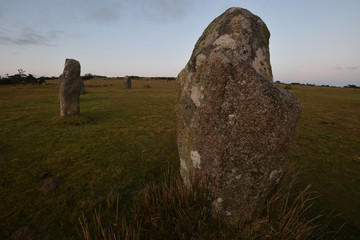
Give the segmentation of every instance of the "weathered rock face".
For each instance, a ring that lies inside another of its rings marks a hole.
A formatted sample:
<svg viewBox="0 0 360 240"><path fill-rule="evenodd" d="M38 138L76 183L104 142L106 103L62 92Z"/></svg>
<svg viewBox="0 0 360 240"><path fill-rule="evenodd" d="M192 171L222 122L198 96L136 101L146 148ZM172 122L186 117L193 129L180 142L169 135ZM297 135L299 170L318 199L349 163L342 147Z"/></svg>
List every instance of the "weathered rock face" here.
<svg viewBox="0 0 360 240"><path fill-rule="evenodd" d="M185 184L189 187L195 179L205 182L214 196L214 209L223 216L224 221L234 225L242 221L250 220L265 203L269 194L281 177L294 130L301 113L301 105L299 100L293 95L272 82L272 73L268 48L270 34L266 26L260 18L241 8L230 8L208 26L198 41L188 63L178 76L177 81L177 103L176 110L177 116L178 148L180 157L181 175Z"/></svg>
<svg viewBox="0 0 360 240"><path fill-rule="evenodd" d="M127 76L126 76L124 78L124 83L126 87L127 88L131 88L131 77Z"/></svg>
<svg viewBox="0 0 360 240"><path fill-rule="evenodd" d="M80 64L77 60L71 59L66 59L64 68L63 73L59 78L59 83L58 90L59 88L60 110L60 116L71 116L80 114L79 100L81 84L80 69Z"/></svg>

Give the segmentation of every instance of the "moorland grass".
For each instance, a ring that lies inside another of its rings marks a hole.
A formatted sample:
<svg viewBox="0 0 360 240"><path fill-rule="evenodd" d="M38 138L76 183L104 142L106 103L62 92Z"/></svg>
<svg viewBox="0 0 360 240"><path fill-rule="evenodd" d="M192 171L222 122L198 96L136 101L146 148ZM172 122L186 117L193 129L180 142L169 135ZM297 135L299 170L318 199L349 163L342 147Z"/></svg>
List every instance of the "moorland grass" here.
<svg viewBox="0 0 360 240"><path fill-rule="evenodd" d="M7 239L22 226L32 226L37 230L33 239L61 239L78 238L77 227L79 218L84 214L85 219L91 218L94 209L108 201L109 196L119 196L119 207L125 216L131 215L132 202L150 181L159 184L164 180L163 174L169 167L176 170L179 166L176 143L174 104L174 81L154 80L149 79L133 80L133 89L125 89L121 79L93 79L85 82L87 93L80 96L80 108L82 116L88 120L85 124L53 124L59 113L59 104L56 88L56 81L48 81L46 86L0 86L0 194L1 198L0 211L0 239ZM341 230L336 239L355 239L360 233L360 137L360 91L356 89L329 88L293 85L289 90L301 99L303 106L303 112L295 134L289 158L301 172L294 193L298 192L309 184L321 196L314 200L314 207L307 214L310 219L317 216L324 211L329 213L332 209L341 214L328 229L338 229L344 222L348 222ZM51 176L62 179L57 191L51 194L44 195L39 191L44 181L41 177L41 173L46 171L51 172ZM103 212L111 218L111 212Z"/></svg>
<svg viewBox="0 0 360 240"><path fill-rule="evenodd" d="M298 183L298 190L304 187L308 184L312 184L312 189L322 196L315 201L315 207L312 212L311 216L318 214L325 209L332 209L337 213L342 214L337 218L335 218L331 227L335 229L346 223L337 239L357 239L360 235L360 122L360 89L338 88L328 87L298 86L294 85L290 91L301 99L303 107L301 118L298 124L289 156L290 160L293 161L301 172Z"/></svg>
<svg viewBox="0 0 360 240"><path fill-rule="evenodd" d="M103 80L91 80L88 84L97 85L87 87L87 93L81 96L81 114L91 121L87 124L77 126L71 125L54 124L53 119L59 115L59 103L57 97L56 82L49 82L47 86L36 87L28 86L0 86L1 131L0 144L1 152L0 165L1 177L0 182L1 190L0 219L1 239L9 239L10 235L22 226L31 225L37 229L35 239L65 239L76 234L75 227L78 217L89 212L105 199L110 189L121 194L121 205L130 206L132 199L149 180L161 181L162 173L169 167L178 167L175 130L175 118L173 110L173 83L154 81L133 82L134 89L125 89L121 80L115 80L114 86L98 87ZM39 175L48 170L53 176L63 180L58 189L54 194L42 195L39 190L44 181ZM151 89L142 87L151 84Z"/></svg>

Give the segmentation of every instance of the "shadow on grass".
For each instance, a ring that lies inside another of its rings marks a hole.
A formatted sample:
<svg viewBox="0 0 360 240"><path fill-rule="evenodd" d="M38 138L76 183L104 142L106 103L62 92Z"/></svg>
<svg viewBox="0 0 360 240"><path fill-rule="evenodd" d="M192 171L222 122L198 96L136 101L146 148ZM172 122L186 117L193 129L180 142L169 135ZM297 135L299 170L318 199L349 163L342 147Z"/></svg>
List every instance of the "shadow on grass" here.
<svg viewBox="0 0 360 240"><path fill-rule="evenodd" d="M93 121L89 118L82 115L77 115L73 116L59 116L52 118L52 123L55 125L66 125L79 126L88 124L92 122Z"/></svg>

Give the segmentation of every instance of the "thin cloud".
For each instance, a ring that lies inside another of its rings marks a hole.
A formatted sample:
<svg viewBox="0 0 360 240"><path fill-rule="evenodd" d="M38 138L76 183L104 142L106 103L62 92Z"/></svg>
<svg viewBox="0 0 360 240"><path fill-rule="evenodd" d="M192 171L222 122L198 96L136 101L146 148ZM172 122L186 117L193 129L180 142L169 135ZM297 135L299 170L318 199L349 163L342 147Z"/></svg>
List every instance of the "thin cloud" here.
<svg viewBox="0 0 360 240"><path fill-rule="evenodd" d="M127 16L132 15L136 19L142 21L148 21L159 22L161 23L175 21L183 19L187 14L191 8L193 1L187 0L125 0L121 1L107 0L100 1L96 0L71 0L72 4L81 5L78 13L83 14L88 21L99 23L99 24L116 22L120 21L123 15Z"/></svg>
<svg viewBox="0 0 360 240"><path fill-rule="evenodd" d="M340 71L344 70L351 71L358 71L360 70L360 66L349 66L345 67L334 67L333 70L337 70Z"/></svg>
<svg viewBox="0 0 360 240"><path fill-rule="evenodd" d="M184 18L190 8L193 1L187 0L125 0L121 1L105 0L101 1L93 0L77 0L82 5L88 20L99 23L106 23L119 21L122 15L133 15L136 19L148 21L163 22L176 21ZM127 10L127 13L123 12Z"/></svg>
<svg viewBox="0 0 360 240"><path fill-rule="evenodd" d="M6 29L2 28L0 28L0 44L15 45L38 45L55 46L53 42L57 39L59 35L63 33L64 32L58 31L50 31L46 33L40 32L30 28L24 28L19 32L10 31Z"/></svg>
<svg viewBox="0 0 360 240"><path fill-rule="evenodd" d="M333 69L335 70L342 71L344 69L341 67L334 67Z"/></svg>
<svg viewBox="0 0 360 240"><path fill-rule="evenodd" d="M88 1L86 2L87 8L85 9L85 13L88 20L99 23L105 23L118 22L121 17L122 5L120 2L110 1Z"/></svg>
<svg viewBox="0 0 360 240"><path fill-rule="evenodd" d="M120 18L120 12L117 10L111 7L100 7L102 8L95 9L91 12L88 15L88 19L95 22L102 23L115 22L119 20Z"/></svg>
<svg viewBox="0 0 360 240"><path fill-rule="evenodd" d="M188 0L149 0L145 1L141 0L129 0L129 3L134 4L139 15L143 18L154 21L161 22L165 22L183 19L186 15L191 7L192 1Z"/></svg>
<svg viewBox="0 0 360 240"><path fill-rule="evenodd" d="M355 71L360 70L360 66L349 66L345 68L350 71Z"/></svg>

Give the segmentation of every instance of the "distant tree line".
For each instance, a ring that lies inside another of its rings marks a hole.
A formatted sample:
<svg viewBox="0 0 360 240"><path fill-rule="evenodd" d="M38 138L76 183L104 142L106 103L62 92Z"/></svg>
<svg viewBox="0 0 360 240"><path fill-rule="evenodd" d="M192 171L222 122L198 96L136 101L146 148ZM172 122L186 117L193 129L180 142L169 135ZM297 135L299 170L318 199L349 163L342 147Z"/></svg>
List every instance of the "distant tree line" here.
<svg viewBox="0 0 360 240"><path fill-rule="evenodd" d="M171 81L172 80L176 80L176 78L174 77L153 77L153 79L166 80Z"/></svg>
<svg viewBox="0 0 360 240"><path fill-rule="evenodd" d="M45 83L45 80L50 78L42 77L37 78L30 74L25 74L25 71L22 69L18 69L18 74L12 75L8 75L7 73L6 77L0 77L0 85L7 85L26 84L37 84L39 85Z"/></svg>
<svg viewBox="0 0 360 240"><path fill-rule="evenodd" d="M176 79L175 77L143 77L135 75L130 75L132 76L127 76L133 79L150 79L165 80L169 81L173 80L177 80ZM120 78L124 78L122 77L117 77Z"/></svg>
<svg viewBox="0 0 360 240"><path fill-rule="evenodd" d="M356 86L356 85L349 84L349 85L343 87L346 88L360 88L360 86Z"/></svg>
<svg viewBox="0 0 360 240"><path fill-rule="evenodd" d="M5 77L0 77L0 85L6 85L27 84L41 84L45 83L45 80L54 79L58 79L58 77L47 77L43 76L38 78L35 77L31 74L25 74L25 71L22 69L18 69L18 73L13 75L8 75L7 73ZM107 76L96 75L90 74L92 73L88 73L83 76L82 77L83 80L88 80L94 78L107 78Z"/></svg>
<svg viewBox="0 0 360 240"><path fill-rule="evenodd" d="M107 78L107 76L95 75L90 73L86 73L83 77L82 75L82 79L85 80L89 80L95 78Z"/></svg>
<svg viewBox="0 0 360 240"><path fill-rule="evenodd" d="M314 86L327 87L334 87L336 86L324 85L325 84L321 85L317 85L308 83L304 84L297 82L285 83L278 81L276 81L277 84L292 85L310 86ZM352 85L354 84L349 84L349 85L342 87L345 88L360 88L360 86ZM285 89L292 89L289 87L287 88Z"/></svg>

